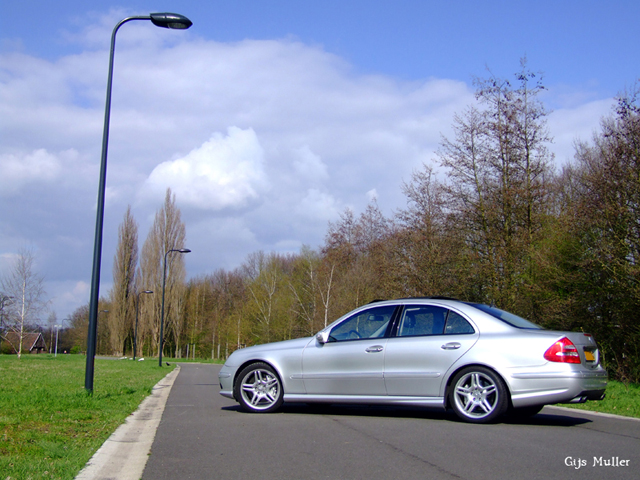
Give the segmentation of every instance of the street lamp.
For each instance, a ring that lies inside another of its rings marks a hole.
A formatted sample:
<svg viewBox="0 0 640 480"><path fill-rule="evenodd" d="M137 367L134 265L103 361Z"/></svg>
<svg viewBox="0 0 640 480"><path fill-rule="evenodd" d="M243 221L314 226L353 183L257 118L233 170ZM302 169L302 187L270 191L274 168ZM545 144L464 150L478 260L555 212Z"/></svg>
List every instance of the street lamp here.
<svg viewBox="0 0 640 480"><path fill-rule="evenodd" d="M56 335L55 352L54 357L57 357L58 341L58 336L59 328L63 325L54 325L54 326L56 329Z"/></svg>
<svg viewBox="0 0 640 480"><path fill-rule="evenodd" d="M147 16L134 16L123 19L116 25L112 33L110 51L108 77L106 97L103 136L98 196L95 235L90 302L85 383L85 388L88 392L93 393L94 365L96 348L100 273L105 197L107 156L113 69L116 34L120 26L127 22L134 20L150 20L154 25L165 28L178 29L187 29L193 24L189 19L181 15L169 13L154 13Z"/></svg>
<svg viewBox="0 0 640 480"><path fill-rule="evenodd" d="M179 249L171 249L166 252L164 256L163 277L162 296L161 319L160 339L159 344L159 366L162 367L163 337L164 313L165 292L166 278L166 273L167 255L172 252L183 253L190 253L192 250L185 248Z"/></svg>
<svg viewBox="0 0 640 480"><path fill-rule="evenodd" d="M150 290L146 290L141 292L140 291L137 295L136 310L136 315L134 335L133 356L133 360L135 361L137 349L137 336L138 322L139 306L140 296L142 293L147 294L151 294L154 292Z"/></svg>

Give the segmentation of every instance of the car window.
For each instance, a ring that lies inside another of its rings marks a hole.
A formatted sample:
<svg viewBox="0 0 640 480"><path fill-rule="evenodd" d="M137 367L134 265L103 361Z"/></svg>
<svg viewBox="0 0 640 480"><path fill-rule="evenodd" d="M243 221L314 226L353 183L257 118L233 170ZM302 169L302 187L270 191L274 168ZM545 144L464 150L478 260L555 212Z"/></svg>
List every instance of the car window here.
<svg viewBox="0 0 640 480"><path fill-rule="evenodd" d="M443 335L445 323L447 316L447 309L441 307L431 306L414 306L410 305L405 307L399 324L397 336Z"/></svg>
<svg viewBox="0 0 640 480"><path fill-rule="evenodd" d="M468 304L508 324L517 328L528 329L543 329L542 327L536 324L516 315L498 308L482 304Z"/></svg>
<svg viewBox="0 0 640 480"><path fill-rule="evenodd" d="M471 334L475 333L475 330L467 320L457 313L452 311L449 311L447 318L445 329L444 333L448 335L459 334Z"/></svg>
<svg viewBox="0 0 640 480"><path fill-rule="evenodd" d="M329 342L343 341L384 337L388 326L396 307L394 306L382 306L380 307L375 307L361 311L348 318L333 328L330 333L329 338Z"/></svg>

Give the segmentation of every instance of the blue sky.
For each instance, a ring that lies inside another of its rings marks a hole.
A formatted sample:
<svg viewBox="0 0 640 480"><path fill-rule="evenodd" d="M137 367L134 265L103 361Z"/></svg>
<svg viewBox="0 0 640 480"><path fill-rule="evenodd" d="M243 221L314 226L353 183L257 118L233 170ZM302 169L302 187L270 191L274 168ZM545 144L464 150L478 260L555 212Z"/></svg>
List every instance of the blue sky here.
<svg viewBox="0 0 640 480"><path fill-rule="evenodd" d="M91 19L112 9L125 7L136 14L176 10L195 21L191 34L218 41L233 42L248 39L271 39L294 38L311 45L317 45L346 59L357 71L365 73L383 73L406 79L423 79L431 76L467 80L473 75L482 75L486 65L500 74L510 74L517 59L526 54L532 66L545 72L549 82L555 84L581 85L598 93L613 95L638 75L640 32L636 24L640 14L640 4L633 0L614 1L574 0L524 2L504 1L457 1L399 0L374 2L359 0L326 0L319 2L301 0L173 1L141 1L115 2L108 0L50 2L25 0L18 2L4 2L1 28L3 41L22 43L26 52L52 59L77 51L82 47L66 42L61 32L72 31Z"/></svg>
<svg viewBox="0 0 640 480"><path fill-rule="evenodd" d="M166 11L184 14L195 23L186 33L157 29L147 22L130 22L118 32L114 81L101 294L108 294L118 226L129 204L140 225L140 248L167 187L172 187L185 220L190 254L185 258L189 275L202 275L219 268L235 268L254 250L295 252L303 245L320 246L327 227L347 207L359 214L374 196L387 216L403 206L401 187L415 169L433 161L442 135L449 135L453 115L473 103L473 77L487 77L487 68L498 77L511 78L525 55L532 70L543 72L554 152L558 166L571 159L575 139L587 140L610 109L615 95L640 78L640 1L378 1L141 1L115 2L102 0L49 2L24 0L4 3L0 27L0 218L0 275L6 271L20 246L34 248L57 316L62 319L88 300L99 157L109 41L112 28L124 16Z"/></svg>

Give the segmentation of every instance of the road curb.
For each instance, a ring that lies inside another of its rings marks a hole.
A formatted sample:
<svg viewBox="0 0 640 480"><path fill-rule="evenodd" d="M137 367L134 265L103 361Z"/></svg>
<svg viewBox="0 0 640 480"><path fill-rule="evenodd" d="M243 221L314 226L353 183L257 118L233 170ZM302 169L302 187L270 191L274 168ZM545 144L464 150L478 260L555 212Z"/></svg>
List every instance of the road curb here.
<svg viewBox="0 0 640 480"><path fill-rule="evenodd" d="M136 411L126 419L124 423L110 436L75 478L79 480L139 480L142 475L171 389L180 370L179 365L154 386L151 395L144 399Z"/></svg>
<svg viewBox="0 0 640 480"><path fill-rule="evenodd" d="M550 408L565 411L565 412L582 413L609 418L624 420L640 421L640 418L633 417L600 412L575 408L563 407L556 405L548 405L544 408Z"/></svg>

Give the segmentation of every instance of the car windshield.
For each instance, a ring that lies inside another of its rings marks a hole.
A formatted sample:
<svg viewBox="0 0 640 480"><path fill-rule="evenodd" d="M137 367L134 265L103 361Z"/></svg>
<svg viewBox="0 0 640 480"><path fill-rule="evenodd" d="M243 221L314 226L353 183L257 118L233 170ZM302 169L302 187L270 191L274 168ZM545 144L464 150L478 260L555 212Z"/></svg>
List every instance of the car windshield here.
<svg viewBox="0 0 640 480"><path fill-rule="evenodd" d="M509 312L490 306L483 304L476 304L470 303L470 305L516 328L527 329L543 329L542 327L536 324Z"/></svg>

